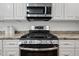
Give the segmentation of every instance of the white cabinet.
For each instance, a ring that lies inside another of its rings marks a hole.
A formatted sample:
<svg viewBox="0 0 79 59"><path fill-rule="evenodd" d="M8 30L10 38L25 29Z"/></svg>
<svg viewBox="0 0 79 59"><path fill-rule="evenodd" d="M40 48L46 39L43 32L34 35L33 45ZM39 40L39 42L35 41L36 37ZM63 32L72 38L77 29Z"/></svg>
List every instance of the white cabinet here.
<svg viewBox="0 0 79 59"><path fill-rule="evenodd" d="M65 18L64 17L64 3L53 3L52 9L53 19L57 20Z"/></svg>
<svg viewBox="0 0 79 59"><path fill-rule="evenodd" d="M26 3L0 3L0 20L25 20L26 18Z"/></svg>
<svg viewBox="0 0 79 59"><path fill-rule="evenodd" d="M74 56L74 49L72 48L68 48L62 47L64 48L60 47L59 51L59 55L62 56Z"/></svg>
<svg viewBox="0 0 79 59"><path fill-rule="evenodd" d="M53 19L56 20L79 20L79 3L54 3L52 9Z"/></svg>
<svg viewBox="0 0 79 59"><path fill-rule="evenodd" d="M76 40L75 43L76 44L75 47L75 56L79 56L79 40Z"/></svg>
<svg viewBox="0 0 79 59"><path fill-rule="evenodd" d="M26 18L26 3L14 3L14 19L23 20L27 19Z"/></svg>
<svg viewBox="0 0 79 59"><path fill-rule="evenodd" d="M2 40L0 40L0 56L2 56Z"/></svg>
<svg viewBox="0 0 79 59"><path fill-rule="evenodd" d="M6 56L19 56L19 43L18 45L19 40L18 39L14 40L8 39L10 40L3 40L3 55Z"/></svg>
<svg viewBox="0 0 79 59"><path fill-rule="evenodd" d="M79 48L76 48L75 51L75 56L79 56Z"/></svg>
<svg viewBox="0 0 79 59"><path fill-rule="evenodd" d="M4 48L4 54L3 52L4 56L19 56L19 49L17 48Z"/></svg>
<svg viewBox="0 0 79 59"><path fill-rule="evenodd" d="M62 56L74 56L74 52L75 48L74 50L75 46L75 40L59 40L59 55Z"/></svg>
<svg viewBox="0 0 79 59"><path fill-rule="evenodd" d="M0 3L0 20L11 19L13 18L13 3Z"/></svg>
<svg viewBox="0 0 79 59"><path fill-rule="evenodd" d="M65 18L68 19L74 20L79 19L79 3L65 3Z"/></svg>

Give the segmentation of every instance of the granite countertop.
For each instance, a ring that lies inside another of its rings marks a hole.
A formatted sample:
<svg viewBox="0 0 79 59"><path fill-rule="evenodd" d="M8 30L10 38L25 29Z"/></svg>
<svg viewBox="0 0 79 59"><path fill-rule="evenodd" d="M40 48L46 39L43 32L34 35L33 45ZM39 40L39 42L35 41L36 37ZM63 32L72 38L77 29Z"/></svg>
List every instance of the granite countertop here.
<svg viewBox="0 0 79 59"><path fill-rule="evenodd" d="M79 34L56 34L55 35L59 37L57 38L79 38Z"/></svg>
<svg viewBox="0 0 79 59"><path fill-rule="evenodd" d="M0 38L19 38L26 33L28 32L16 32L15 35L11 36L7 35L7 37L4 32L0 32Z"/></svg>
<svg viewBox="0 0 79 59"><path fill-rule="evenodd" d="M75 39L79 38L79 32L77 31L56 31L52 32L51 30L51 33L55 35L59 38L77 38ZM23 35L28 33L28 31L21 31L19 32L15 32L15 35L11 36L5 36L5 33L4 32L0 32L0 38L19 38Z"/></svg>
<svg viewBox="0 0 79 59"><path fill-rule="evenodd" d="M54 32L50 32L53 34L57 36L59 37L57 38L79 38L79 32L77 31L56 31Z"/></svg>

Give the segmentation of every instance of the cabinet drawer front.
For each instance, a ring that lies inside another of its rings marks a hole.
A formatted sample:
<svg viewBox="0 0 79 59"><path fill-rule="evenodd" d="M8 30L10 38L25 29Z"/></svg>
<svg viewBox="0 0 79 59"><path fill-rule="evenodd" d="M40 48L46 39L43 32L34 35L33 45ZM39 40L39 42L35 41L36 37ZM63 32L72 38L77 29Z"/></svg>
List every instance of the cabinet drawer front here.
<svg viewBox="0 0 79 59"><path fill-rule="evenodd" d="M74 53L72 52L63 52L59 53L59 56L74 56Z"/></svg>
<svg viewBox="0 0 79 59"><path fill-rule="evenodd" d="M17 51L13 50L11 51L6 51L4 52L4 56L19 56L19 53Z"/></svg>
<svg viewBox="0 0 79 59"><path fill-rule="evenodd" d="M75 40L76 47L79 48L79 40Z"/></svg>
<svg viewBox="0 0 79 59"><path fill-rule="evenodd" d="M59 48L59 51L62 52L74 52L75 49L73 48Z"/></svg>
<svg viewBox="0 0 79 59"><path fill-rule="evenodd" d="M74 47L75 43L74 40L59 40L59 47Z"/></svg>
<svg viewBox="0 0 79 59"><path fill-rule="evenodd" d="M19 56L19 49L15 48L5 48L4 50L4 54L2 55L7 56Z"/></svg>
<svg viewBox="0 0 79 59"><path fill-rule="evenodd" d="M63 48L59 49L59 55L62 56L74 56L74 48Z"/></svg>
<svg viewBox="0 0 79 59"><path fill-rule="evenodd" d="M19 40L4 40L3 43L3 47L18 47L19 45L18 44Z"/></svg>

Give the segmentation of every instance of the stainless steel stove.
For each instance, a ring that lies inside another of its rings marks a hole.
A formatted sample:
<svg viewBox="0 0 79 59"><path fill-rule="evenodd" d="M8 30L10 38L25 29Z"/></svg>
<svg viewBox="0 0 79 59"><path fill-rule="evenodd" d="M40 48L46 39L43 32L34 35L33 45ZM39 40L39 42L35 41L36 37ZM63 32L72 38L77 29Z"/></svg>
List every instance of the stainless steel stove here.
<svg viewBox="0 0 79 59"><path fill-rule="evenodd" d="M20 38L20 46L19 44L20 48L20 55L23 56L57 56L58 54L58 40L57 36L54 35L50 33L49 28L49 26L32 26L32 28L33 29L29 30L29 33L24 35Z"/></svg>

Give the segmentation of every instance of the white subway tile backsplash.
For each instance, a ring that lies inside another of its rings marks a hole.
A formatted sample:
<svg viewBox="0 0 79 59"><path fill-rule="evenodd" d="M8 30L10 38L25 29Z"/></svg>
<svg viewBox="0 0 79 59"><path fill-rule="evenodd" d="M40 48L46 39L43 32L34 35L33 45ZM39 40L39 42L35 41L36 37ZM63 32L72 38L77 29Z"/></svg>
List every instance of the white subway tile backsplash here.
<svg viewBox="0 0 79 59"><path fill-rule="evenodd" d="M41 25L48 26L46 25L50 26L50 30L53 31L79 31L79 22L66 22L62 21L64 22L58 21L59 22L53 21L55 22L51 21L53 22L41 22L43 21L37 22L20 22L16 21L18 22L0 22L0 31L4 31L6 26L10 26L10 25L14 27L15 30L20 31L25 31L29 30L32 25Z"/></svg>

